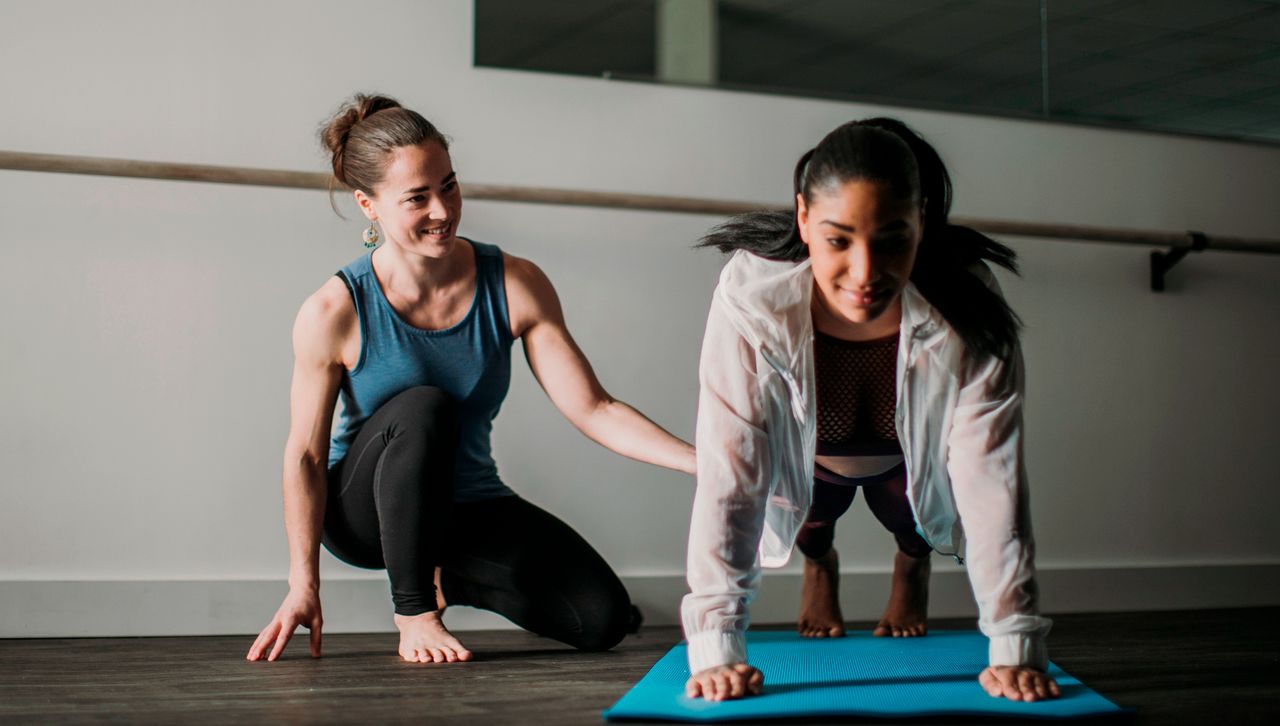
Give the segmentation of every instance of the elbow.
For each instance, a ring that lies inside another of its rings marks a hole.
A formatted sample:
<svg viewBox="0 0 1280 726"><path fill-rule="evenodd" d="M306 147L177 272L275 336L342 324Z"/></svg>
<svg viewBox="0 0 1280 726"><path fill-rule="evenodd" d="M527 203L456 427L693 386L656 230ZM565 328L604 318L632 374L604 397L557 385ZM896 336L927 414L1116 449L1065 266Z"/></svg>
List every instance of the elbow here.
<svg viewBox="0 0 1280 726"><path fill-rule="evenodd" d="M607 426L605 422L610 418L616 406L621 405L620 402L604 393L571 412L566 412L566 416L575 427L590 439L599 442L603 431Z"/></svg>

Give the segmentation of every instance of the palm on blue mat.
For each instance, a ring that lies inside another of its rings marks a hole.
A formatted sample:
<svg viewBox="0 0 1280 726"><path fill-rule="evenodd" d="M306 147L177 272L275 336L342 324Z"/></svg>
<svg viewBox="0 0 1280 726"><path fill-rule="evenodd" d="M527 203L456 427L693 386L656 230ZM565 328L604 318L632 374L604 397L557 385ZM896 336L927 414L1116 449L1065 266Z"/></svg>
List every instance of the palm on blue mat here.
<svg viewBox="0 0 1280 726"><path fill-rule="evenodd" d="M608 720L649 719L685 721L714 721L821 716L867 716L900 717L936 715L971 715L1046 718L1076 718L1124 711L1051 663L1049 672L1063 690L1061 698L1030 703L994 698L986 694L976 678L987 664L987 639L977 632L935 631L922 638L874 638L867 632L854 632L841 639L806 639L793 632L749 632L749 661L766 674L764 695L717 703L687 697L683 691L689 675L685 644L675 646L617 703L603 714Z"/></svg>

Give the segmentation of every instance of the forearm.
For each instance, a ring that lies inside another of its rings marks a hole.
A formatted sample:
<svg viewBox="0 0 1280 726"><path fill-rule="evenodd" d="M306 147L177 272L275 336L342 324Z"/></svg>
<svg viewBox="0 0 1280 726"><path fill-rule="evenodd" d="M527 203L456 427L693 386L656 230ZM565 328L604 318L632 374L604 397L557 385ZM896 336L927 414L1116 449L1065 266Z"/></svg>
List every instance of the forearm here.
<svg viewBox="0 0 1280 726"><path fill-rule="evenodd" d="M994 536L988 532L980 532L969 540L967 568L980 612L979 628L990 640L989 654L991 665L1027 666L1042 669L1047 665L1047 636L1053 621L1040 615L1034 564L1034 546L1029 533L1007 537Z"/></svg>
<svg viewBox="0 0 1280 726"><path fill-rule="evenodd" d="M1016 351L1007 362L994 358L978 363L960 393L948 439L949 458L947 464L957 509L966 533L968 570L980 614L979 627L991 639L990 664L1044 668L1048 659L1045 640L1052 622L1040 615L1034 563L1035 556L1023 446L1023 391L1021 355Z"/></svg>
<svg viewBox="0 0 1280 726"><path fill-rule="evenodd" d="M759 588L761 571L756 552L761 535L764 503L751 495L726 494L716 481L701 477L693 508L687 558L687 578L691 591L683 599L681 609L683 630L688 644L688 656L692 672L746 660L746 629L749 623L749 605Z"/></svg>
<svg viewBox="0 0 1280 726"><path fill-rule="evenodd" d="M290 555L289 582L291 588L319 589L319 549L324 517L327 472L322 462L306 457L289 458L285 465L283 484L285 525Z"/></svg>
<svg viewBox="0 0 1280 726"><path fill-rule="evenodd" d="M656 465L693 475L696 468L696 460L693 446L668 432L624 402L610 399L597 406L578 423L578 428L589 438L616 453L642 462Z"/></svg>
<svg viewBox="0 0 1280 726"><path fill-rule="evenodd" d="M1015 472L1002 472L997 468L966 467L954 458L950 467L958 512L965 525L967 540L967 568L980 615L979 627L990 640L991 665L1023 665L1044 669L1047 661L1046 637L1052 622L1040 616L1034 560L1035 552L1025 478L1015 462Z"/></svg>
<svg viewBox="0 0 1280 726"><path fill-rule="evenodd" d="M718 366L707 365L707 352L726 349L714 344L704 347L697 429L697 489L692 510L687 557L687 574L690 592L682 601L682 623L689 646L688 655L692 673L720 665L742 662L747 658L745 632L749 622L748 608L760 585L761 563L758 552L764 529L770 467L768 459L769 442L757 412L762 410L751 378L728 374Z"/></svg>

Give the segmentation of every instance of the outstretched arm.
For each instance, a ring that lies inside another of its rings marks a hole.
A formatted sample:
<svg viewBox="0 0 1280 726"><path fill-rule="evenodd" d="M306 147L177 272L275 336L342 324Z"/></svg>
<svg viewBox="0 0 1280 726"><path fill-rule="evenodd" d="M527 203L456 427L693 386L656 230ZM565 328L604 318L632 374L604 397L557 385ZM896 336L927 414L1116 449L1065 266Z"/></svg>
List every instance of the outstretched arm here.
<svg viewBox="0 0 1280 726"><path fill-rule="evenodd" d="M293 339L295 358L290 396L290 430L284 454L283 481L285 523L290 555L289 592L268 625L261 632L246 656L248 660L277 660L299 625L310 630L310 650L313 658L321 655L322 615L319 594L319 549L324 513L330 424L342 371L341 345L344 331L354 324L355 311L344 286L335 278L304 303L294 324Z"/></svg>
<svg viewBox="0 0 1280 726"><path fill-rule="evenodd" d="M533 374L558 410L579 430L590 439L623 456L691 474L695 474L695 459L693 447L660 427L631 406L610 396L598 380L589 362L568 331L558 297L550 281L538 267L529 261L508 255L505 259L507 296L513 335L523 339L526 356Z"/></svg>
<svg viewBox="0 0 1280 726"><path fill-rule="evenodd" d="M1040 615L1022 437L1022 359L1017 349L1007 362L991 358L973 366L961 391L948 438L949 457L948 466L958 510L967 535L968 571L980 612L979 627L990 639L989 667L979 676L983 687L991 696L1030 701L1059 696L1060 688L1045 672L1048 663L1046 637L1052 622Z"/></svg>
<svg viewBox="0 0 1280 726"><path fill-rule="evenodd" d="M709 314L699 367L700 392L697 422L698 480L691 519L686 572L691 592L682 600L681 612L692 676L686 685L687 695L715 701L761 693L764 674L747 664L746 633L749 605L759 588L761 567L758 552L763 531L770 476L769 446L754 350L735 331L716 300Z"/></svg>

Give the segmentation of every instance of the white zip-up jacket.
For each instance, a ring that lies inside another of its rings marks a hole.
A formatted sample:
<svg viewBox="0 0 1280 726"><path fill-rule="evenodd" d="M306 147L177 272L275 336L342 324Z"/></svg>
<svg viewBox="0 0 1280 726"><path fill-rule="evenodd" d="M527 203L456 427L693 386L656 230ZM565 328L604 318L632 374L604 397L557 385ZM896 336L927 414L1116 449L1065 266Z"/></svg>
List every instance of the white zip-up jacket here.
<svg viewBox="0 0 1280 726"><path fill-rule="evenodd" d="M696 433L697 477L687 561L690 592L681 603L691 673L722 664L746 662L745 631L749 623L748 608L760 585L761 568L785 565L811 503L816 443L816 406L811 299L813 284L810 261L778 263L738 250L724 268L711 305L700 360L700 392ZM1017 350L1006 365L995 357L976 363L965 353L964 342L910 282L903 290L897 377L896 428L906 463L908 495L920 534L939 552L959 557L962 545L979 612L979 628L989 639L989 664L1046 667L1049 620L1039 615L1022 438L1023 379L1021 353ZM974 270L998 292L994 276L983 266Z"/></svg>

